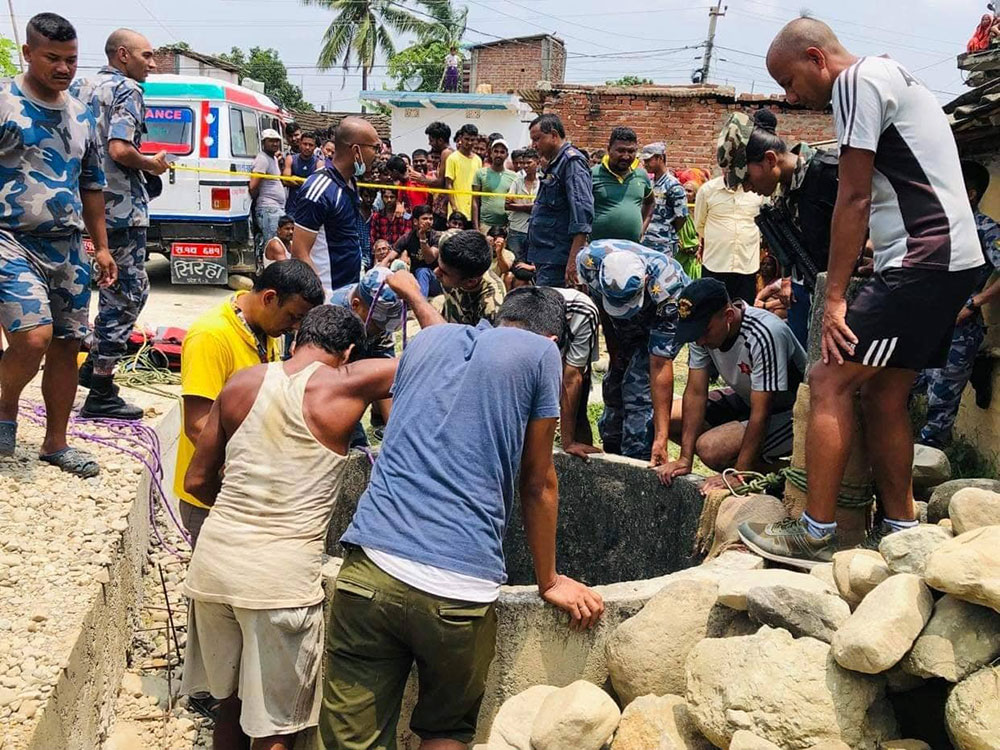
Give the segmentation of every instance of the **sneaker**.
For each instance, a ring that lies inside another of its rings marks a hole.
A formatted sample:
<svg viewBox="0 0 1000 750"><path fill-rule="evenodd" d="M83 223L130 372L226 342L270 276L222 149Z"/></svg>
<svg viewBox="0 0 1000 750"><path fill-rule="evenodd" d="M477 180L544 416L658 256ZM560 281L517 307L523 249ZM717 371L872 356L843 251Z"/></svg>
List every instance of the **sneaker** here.
<svg viewBox="0 0 1000 750"><path fill-rule="evenodd" d="M856 548L877 551L882 540L888 535L894 532L893 528L883 520L867 532L865 539Z"/></svg>
<svg viewBox="0 0 1000 750"><path fill-rule="evenodd" d="M807 570L818 564L831 562L834 554L838 550L835 533L819 538L811 536L799 519L786 519L777 523L744 523L739 526L738 533L744 544L757 554L766 559Z"/></svg>

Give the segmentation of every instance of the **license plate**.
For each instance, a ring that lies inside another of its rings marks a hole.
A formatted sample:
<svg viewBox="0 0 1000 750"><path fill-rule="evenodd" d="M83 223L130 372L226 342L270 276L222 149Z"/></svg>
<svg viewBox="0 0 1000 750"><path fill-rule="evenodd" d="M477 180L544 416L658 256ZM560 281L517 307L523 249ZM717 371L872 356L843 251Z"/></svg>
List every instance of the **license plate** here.
<svg viewBox="0 0 1000 750"><path fill-rule="evenodd" d="M185 243L175 242L171 244L171 255L175 258L222 258L224 255L224 250L222 245L217 243Z"/></svg>
<svg viewBox="0 0 1000 750"><path fill-rule="evenodd" d="M90 256L95 256L95 247L93 241L88 237L82 237L82 247L85 253Z"/></svg>

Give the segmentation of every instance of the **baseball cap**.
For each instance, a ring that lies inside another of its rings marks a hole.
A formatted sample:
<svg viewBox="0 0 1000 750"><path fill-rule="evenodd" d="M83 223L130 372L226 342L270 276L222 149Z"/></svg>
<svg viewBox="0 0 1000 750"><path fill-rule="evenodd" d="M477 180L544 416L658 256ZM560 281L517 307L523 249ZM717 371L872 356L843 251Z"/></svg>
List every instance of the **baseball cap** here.
<svg viewBox="0 0 1000 750"><path fill-rule="evenodd" d="M754 123L747 115L738 112L731 114L724 124L717 141L717 162L722 170L727 187L735 189L743 184L747 176L747 165L746 148L754 129Z"/></svg>
<svg viewBox="0 0 1000 750"><path fill-rule="evenodd" d="M712 317L729 304L730 300L725 285L717 279L703 278L692 282L682 290L677 302L678 318L674 339L676 345L694 342L703 336Z"/></svg>
<svg viewBox="0 0 1000 750"><path fill-rule="evenodd" d="M505 139L501 138L497 138L490 143L490 148L498 144L502 145L509 151L511 150L509 145Z"/></svg>
<svg viewBox="0 0 1000 750"><path fill-rule="evenodd" d="M615 318L631 318L641 310L644 302L644 290L646 279L646 265L638 254L627 251L609 252L602 262L599 276L604 308L608 314Z"/></svg>
<svg viewBox="0 0 1000 750"><path fill-rule="evenodd" d="M667 148L665 143L661 141L648 144L643 147L638 157L640 160L644 161L654 156L665 156L666 154Z"/></svg>
<svg viewBox="0 0 1000 750"><path fill-rule="evenodd" d="M388 285L383 283L391 273L387 268L379 266L371 269L363 275L358 286L358 293L363 302L371 309L371 321L380 329L390 332L398 329L401 320L402 302ZM378 299L374 300L377 293Z"/></svg>
<svg viewBox="0 0 1000 750"><path fill-rule="evenodd" d="M261 132L261 140L275 139L280 140L281 138L280 134L276 130L272 129L266 129Z"/></svg>

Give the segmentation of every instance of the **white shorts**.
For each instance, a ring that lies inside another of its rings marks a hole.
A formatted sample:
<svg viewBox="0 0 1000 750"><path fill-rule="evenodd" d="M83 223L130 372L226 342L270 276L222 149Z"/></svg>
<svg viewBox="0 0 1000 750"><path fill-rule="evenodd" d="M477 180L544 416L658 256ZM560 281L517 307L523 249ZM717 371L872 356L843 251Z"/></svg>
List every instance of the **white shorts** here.
<svg viewBox="0 0 1000 750"><path fill-rule="evenodd" d="M187 694L209 691L215 699L225 699L237 693L242 703L240 724L245 734L252 738L291 734L318 724L322 692L318 679L323 651L324 623L322 603L307 607L261 610L244 609L224 604L190 600L187 642L181 691Z"/></svg>

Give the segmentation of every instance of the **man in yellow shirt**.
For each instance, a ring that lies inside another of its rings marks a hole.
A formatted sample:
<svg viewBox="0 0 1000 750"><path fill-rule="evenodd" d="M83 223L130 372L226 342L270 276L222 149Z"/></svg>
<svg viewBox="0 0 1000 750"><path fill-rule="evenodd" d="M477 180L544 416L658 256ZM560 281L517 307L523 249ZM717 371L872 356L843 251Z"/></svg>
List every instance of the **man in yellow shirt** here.
<svg viewBox="0 0 1000 750"><path fill-rule="evenodd" d="M480 157L473 153L473 148L478 139L478 128L472 124L466 124L459 129L456 135L457 151L450 153L445 166L445 187L459 191L471 191L475 175L482 167L482 161ZM472 217L472 196L467 194L449 194L451 211L459 211L467 217Z"/></svg>
<svg viewBox="0 0 1000 750"><path fill-rule="evenodd" d="M281 355L280 336L295 329L308 311L325 300L321 281L307 264L295 259L274 262L256 279L252 292L238 292L197 319L188 330L182 346L181 368L182 422L173 489L180 501L181 518L195 545L202 525L209 512L204 504L184 491L184 479L199 437L214 402L231 376L244 368L279 360Z"/></svg>

